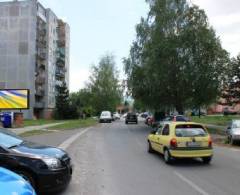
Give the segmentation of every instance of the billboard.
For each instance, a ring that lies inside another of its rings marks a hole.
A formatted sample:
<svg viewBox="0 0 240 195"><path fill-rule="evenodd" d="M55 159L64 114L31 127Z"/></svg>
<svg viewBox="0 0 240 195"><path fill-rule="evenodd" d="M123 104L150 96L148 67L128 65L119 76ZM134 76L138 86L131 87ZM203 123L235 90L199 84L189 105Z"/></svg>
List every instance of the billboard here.
<svg viewBox="0 0 240 195"><path fill-rule="evenodd" d="M8 110L13 109L11 110L20 109L29 109L29 90L27 89L0 89L0 109L4 110Z"/></svg>

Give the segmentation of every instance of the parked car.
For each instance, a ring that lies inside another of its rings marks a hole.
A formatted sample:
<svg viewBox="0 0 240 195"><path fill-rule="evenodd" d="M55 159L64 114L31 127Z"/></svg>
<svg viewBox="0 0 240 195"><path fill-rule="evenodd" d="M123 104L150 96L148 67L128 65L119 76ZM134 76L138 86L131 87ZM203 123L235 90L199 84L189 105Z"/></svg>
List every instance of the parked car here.
<svg viewBox="0 0 240 195"><path fill-rule="evenodd" d="M34 187L36 191L40 192L44 192L57 191L63 189L67 186L71 179L72 175L72 167L71 160L68 154L64 151L60 149L52 147L42 145L26 141L12 133L8 131L0 129L0 166L8 169L20 175Z"/></svg>
<svg viewBox="0 0 240 195"><path fill-rule="evenodd" d="M153 118L153 117L154 116L150 115L148 116L147 116L145 120L145 124L150 126L152 122Z"/></svg>
<svg viewBox="0 0 240 195"><path fill-rule="evenodd" d="M109 111L102 111L102 113L101 113L99 121L100 123L105 122L111 123L113 119L112 116L111 112Z"/></svg>
<svg viewBox="0 0 240 195"><path fill-rule="evenodd" d="M212 141L210 136L207 131L203 125L197 123L187 122L171 122L169 123L165 122L165 124L156 131L151 132L148 137L148 150L151 154L154 151L158 152L164 155L164 159L166 163L172 163L174 159L181 158L201 158L203 162L207 164L211 161L213 154Z"/></svg>
<svg viewBox="0 0 240 195"><path fill-rule="evenodd" d="M165 119L165 113L163 112L155 112L153 117L152 117L150 125L154 128L158 127L161 122Z"/></svg>
<svg viewBox="0 0 240 195"><path fill-rule="evenodd" d="M0 167L0 194L3 195L15 195L13 194L22 195L36 195L36 194L30 183L26 181L20 176L13 172L6 169Z"/></svg>
<svg viewBox="0 0 240 195"><path fill-rule="evenodd" d="M121 118L119 114L120 113L115 112L114 111L113 116L115 120L119 120Z"/></svg>
<svg viewBox="0 0 240 195"><path fill-rule="evenodd" d="M234 144L239 141L240 141L240 120L232 120L227 128L226 132L228 137L228 141L230 144Z"/></svg>
<svg viewBox="0 0 240 195"><path fill-rule="evenodd" d="M147 112L143 112L145 113L142 113L139 115L143 118L145 118L149 116L149 113Z"/></svg>
<svg viewBox="0 0 240 195"><path fill-rule="evenodd" d="M134 113L128 113L126 117L125 122L126 124L130 123L134 123L138 124L138 119L136 114Z"/></svg>
<svg viewBox="0 0 240 195"><path fill-rule="evenodd" d="M126 113L121 116L124 118L126 118L128 113Z"/></svg>
<svg viewBox="0 0 240 195"><path fill-rule="evenodd" d="M158 127L166 122L189 122L190 120L186 117L182 115L171 115L164 118L165 119L156 122L153 127L155 128L159 128Z"/></svg>

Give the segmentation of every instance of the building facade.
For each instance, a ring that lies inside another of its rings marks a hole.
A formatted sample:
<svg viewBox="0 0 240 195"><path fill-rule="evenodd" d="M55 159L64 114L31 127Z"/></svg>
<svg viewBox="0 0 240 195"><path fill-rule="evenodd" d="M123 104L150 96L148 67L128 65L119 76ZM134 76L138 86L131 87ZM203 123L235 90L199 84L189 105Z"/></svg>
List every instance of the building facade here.
<svg viewBox="0 0 240 195"><path fill-rule="evenodd" d="M23 1L18 1L0 2L0 89L30 89L30 109L22 112L24 112L26 118L50 118L53 110L55 106L56 86L66 82L69 87L69 51L70 33L69 26L61 20L49 9L44 8L37 0L27 0ZM61 66L59 62L59 57L61 57ZM60 42L65 43L60 45Z"/></svg>

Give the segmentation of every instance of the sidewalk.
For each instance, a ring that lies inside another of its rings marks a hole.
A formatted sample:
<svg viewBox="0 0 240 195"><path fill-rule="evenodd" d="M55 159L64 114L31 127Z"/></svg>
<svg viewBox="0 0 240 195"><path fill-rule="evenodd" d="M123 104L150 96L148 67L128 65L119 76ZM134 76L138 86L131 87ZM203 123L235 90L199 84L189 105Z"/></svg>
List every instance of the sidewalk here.
<svg viewBox="0 0 240 195"><path fill-rule="evenodd" d="M38 130L42 130L47 128L52 127L63 124L66 122L62 122L60 123L54 123L45 125L35 126L31 126L20 128L8 128L7 130L11 131L16 134L18 135L29 131Z"/></svg>

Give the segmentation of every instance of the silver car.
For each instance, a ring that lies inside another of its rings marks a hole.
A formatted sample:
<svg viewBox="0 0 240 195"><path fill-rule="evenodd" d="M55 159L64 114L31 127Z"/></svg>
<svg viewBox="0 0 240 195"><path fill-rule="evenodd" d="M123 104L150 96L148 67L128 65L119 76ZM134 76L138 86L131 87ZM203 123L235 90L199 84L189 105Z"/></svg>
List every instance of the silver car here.
<svg viewBox="0 0 240 195"><path fill-rule="evenodd" d="M230 144L234 144L238 141L240 141L240 120L232 120L228 127L226 131L227 132L228 140Z"/></svg>

